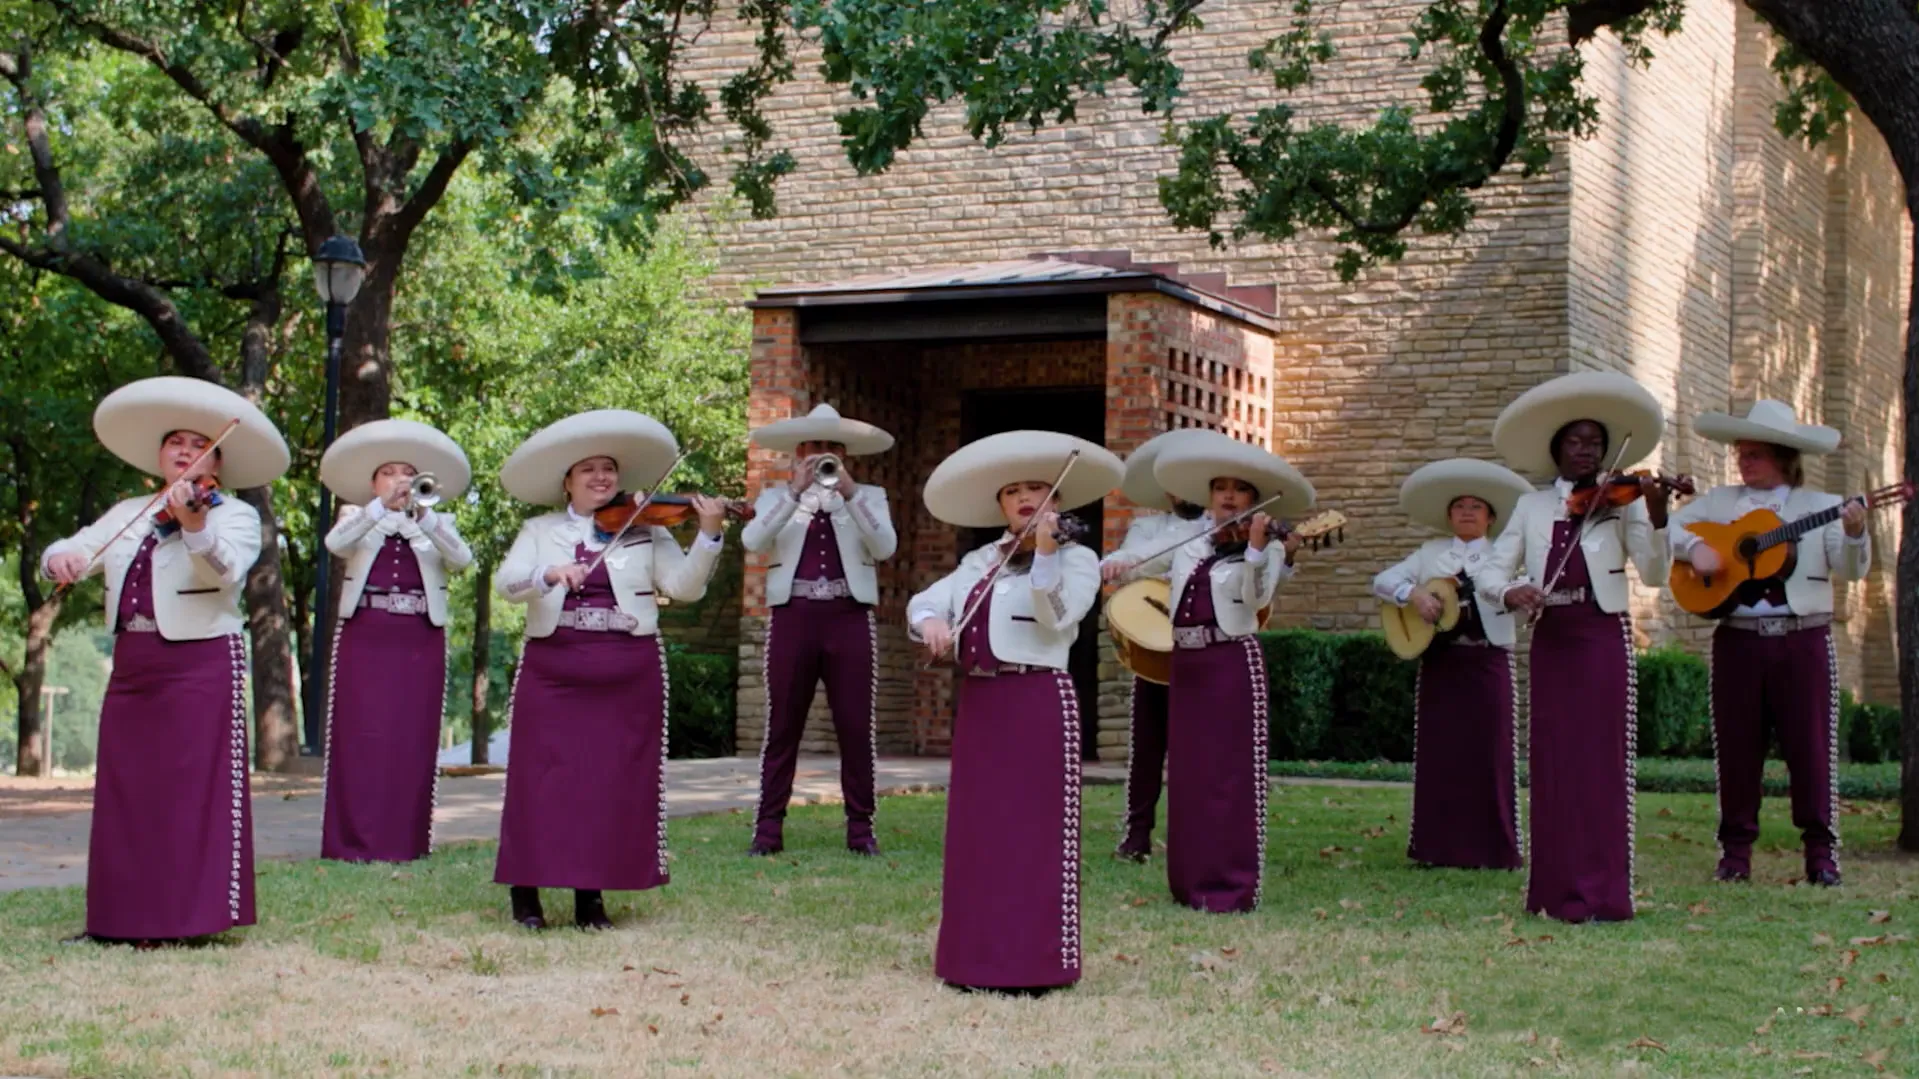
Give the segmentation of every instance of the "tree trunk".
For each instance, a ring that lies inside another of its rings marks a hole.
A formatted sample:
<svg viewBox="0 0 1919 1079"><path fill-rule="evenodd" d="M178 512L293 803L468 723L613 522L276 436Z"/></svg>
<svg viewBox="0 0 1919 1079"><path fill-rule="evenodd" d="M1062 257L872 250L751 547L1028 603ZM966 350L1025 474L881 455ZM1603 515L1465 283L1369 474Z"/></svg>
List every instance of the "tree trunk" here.
<svg viewBox="0 0 1919 1079"><path fill-rule="evenodd" d="M1909 500L1903 508L1900 547L1896 575L1896 616L1902 712L1901 767L1901 830L1896 842L1901 850L1919 852L1919 500ZM1904 475L1907 480L1919 480L1919 185L1908 183L1908 213L1915 230L1914 258L1908 313L1903 386L1904 430Z"/></svg>
<svg viewBox="0 0 1919 1079"><path fill-rule="evenodd" d="M283 579L278 523L269 487L240 490L237 496L257 510L261 519L261 553L243 583L252 653L255 767L262 772L285 772L299 756L299 728L292 673L292 633Z"/></svg>
<svg viewBox="0 0 1919 1079"><path fill-rule="evenodd" d="M389 337L400 252L382 253L368 251L368 272L361 289L347 311L344 336L342 342L338 433L342 435L365 422L387 418L390 408Z"/></svg>
<svg viewBox="0 0 1919 1079"><path fill-rule="evenodd" d="M476 567L478 576L475 590L473 635L471 645L471 718L472 740L471 763L477 765L489 764L489 741L492 728L489 700L490 682L490 651L491 579L494 567L486 560Z"/></svg>
<svg viewBox="0 0 1919 1079"><path fill-rule="evenodd" d="M28 618L22 665L12 678L18 697L18 742L16 758L16 775L20 777L39 776L44 762L41 747L45 718L41 710L41 690L44 683L47 661L62 600L50 599L31 610ZM23 563L32 562L32 556L23 551L21 556ZM23 575L31 571L23 568Z"/></svg>

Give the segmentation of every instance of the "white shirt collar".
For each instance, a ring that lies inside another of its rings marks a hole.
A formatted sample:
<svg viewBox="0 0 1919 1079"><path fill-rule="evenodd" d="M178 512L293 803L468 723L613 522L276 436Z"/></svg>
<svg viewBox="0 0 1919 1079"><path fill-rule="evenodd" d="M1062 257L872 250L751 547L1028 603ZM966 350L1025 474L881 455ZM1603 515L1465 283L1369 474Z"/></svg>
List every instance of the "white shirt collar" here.
<svg viewBox="0 0 1919 1079"><path fill-rule="evenodd" d="M1563 498L1569 496L1575 488L1574 482L1559 476L1553 482L1554 490Z"/></svg>
<svg viewBox="0 0 1919 1079"><path fill-rule="evenodd" d="M1489 547L1489 541L1483 537L1468 542L1454 535L1451 541L1453 551L1462 555L1470 554L1476 552L1482 552Z"/></svg>
<svg viewBox="0 0 1919 1079"><path fill-rule="evenodd" d="M1743 488L1745 495L1751 499L1783 505L1789 499L1792 489L1790 485L1781 485L1771 489L1761 489L1748 486Z"/></svg>

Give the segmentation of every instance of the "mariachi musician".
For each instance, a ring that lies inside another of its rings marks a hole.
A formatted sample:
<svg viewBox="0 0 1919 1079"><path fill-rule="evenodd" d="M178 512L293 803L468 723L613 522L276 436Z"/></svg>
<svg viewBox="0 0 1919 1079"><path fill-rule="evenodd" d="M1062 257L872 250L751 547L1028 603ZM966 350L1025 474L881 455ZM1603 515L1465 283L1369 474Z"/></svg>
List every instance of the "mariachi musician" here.
<svg viewBox="0 0 1919 1079"><path fill-rule="evenodd" d="M1414 789L1408 856L1420 865L1511 870L1522 865L1517 831L1516 738L1513 656L1515 630L1511 613L1475 582L1492 557L1492 542L1511 518L1514 505L1532 486L1515 472L1491 462L1460 458L1432 462L1414 471L1401 485L1400 507L1417 525L1442 534L1373 579L1374 595L1431 625L1441 622L1447 591L1457 596L1457 625L1438 635L1420 656L1414 710ZM1428 586L1445 581L1443 590Z"/></svg>
<svg viewBox="0 0 1919 1079"><path fill-rule="evenodd" d="M939 465L924 484L923 499L932 516L953 526L1005 529L998 539L965 555L956 569L908 601L910 634L935 658L955 657L961 675L953 739L936 974L955 988L1035 995L1079 980L1081 961L1079 890L1080 841L1081 725L1076 687L1067 669L1071 647L1099 592L1098 554L1077 541L1059 513L1100 500L1119 480L1123 469L1116 456L1084 440L1053 432L1015 430L965 445Z"/></svg>
<svg viewBox="0 0 1919 1079"><path fill-rule="evenodd" d="M145 946L218 933L255 922L246 683L247 660L238 601L243 580L261 551L261 524L255 508L219 490L263 486L278 478L289 466L289 451L277 428L253 405L228 389L192 378L160 377L136 381L109 394L96 408L93 426L103 446L130 465L161 479L160 494L123 500L82 531L47 548L41 559L42 573L66 586L100 571L106 577L105 621L114 638L112 670L101 714L88 858L85 933L72 939Z"/></svg>
<svg viewBox="0 0 1919 1079"><path fill-rule="evenodd" d="M1525 392L1502 412L1494 427L1494 446L1510 465L1525 474L1555 473L1553 485L1520 498L1476 586L1537 617L1530 652L1530 834L1526 910L1570 922L1632 919L1637 693L1626 564L1630 559L1645 582L1663 582L1671 555L1666 537L1668 487L1654 476L1614 475L1652 454L1663 431L1664 413L1649 391L1624 375L1606 372L1584 372L1558 377Z"/></svg>
<svg viewBox="0 0 1919 1079"><path fill-rule="evenodd" d="M875 698L879 677L875 606L878 600L877 563L892 557L898 543L883 487L855 482L844 458L882 453L893 445L893 436L874 425L842 417L831 405L821 404L805 416L772 423L751 433L754 443L791 457L790 479L766 486L741 537L745 550L772 554L766 573L766 600L771 609L762 654L767 711L760 758L761 792L749 854L768 856L783 850L783 825L792 790L801 739L817 685L824 680L839 747L848 850L868 856L880 853L871 820L875 811L876 729Z"/></svg>
<svg viewBox="0 0 1919 1079"><path fill-rule="evenodd" d="M321 461L321 480L344 503L338 520L325 539L329 551L345 560L327 706L322 857L350 861L408 861L426 856L431 850L439 739L445 701L448 578L474 561L450 513L435 512L430 506L463 493L470 480L470 464L458 444L437 429L415 421L388 419L359 425L331 445Z"/></svg>
<svg viewBox="0 0 1919 1079"><path fill-rule="evenodd" d="M1126 460L1121 492L1135 505L1152 510L1133 516L1120 547L1100 561L1102 580L1110 582L1126 579L1165 578L1170 574L1175 541L1204 529L1205 506L1186 502L1159 489L1152 469L1164 449L1203 435L1204 428L1182 428L1162 433L1139 446ZM1131 688L1128 736L1128 767L1122 835L1115 857L1141 863L1149 859L1166 755L1167 723L1167 686L1135 675Z"/></svg>
<svg viewBox="0 0 1919 1079"><path fill-rule="evenodd" d="M1789 576L1747 583L1736 607L1719 622L1712 644L1712 712L1720 807L1718 880L1750 880L1752 846L1758 835L1761 781L1769 730L1776 731L1789 772L1793 823L1802 831L1806 880L1821 887L1839 885L1836 783L1839 687L1830 624L1834 608L1834 582L1861 579L1870 571L1871 554L1865 504L1806 487L1801 455L1830 453L1838 447L1841 433L1830 427L1800 424L1789 404L1761 399L1742 418L1718 411L1700 416L1693 427L1707 439L1732 445L1741 483L1716 487L1674 514L1671 534L1674 556L1702 575L1722 570L1726 559L1684 526L1699 522L1728 523L1762 509L1788 522L1839 507L1839 517L1796 542L1796 562Z"/></svg>
<svg viewBox="0 0 1919 1079"><path fill-rule="evenodd" d="M684 604L702 599L722 546L726 504L716 498L636 495L622 484L658 486L677 462L677 440L657 419L623 409L579 413L540 430L518 447L500 469L502 487L521 502L560 508L527 521L495 576L495 588L505 599L527 605L525 644L510 700L511 749L495 881L509 886L513 920L529 930L546 927L539 888L573 888L575 923L583 929L611 929L602 890L646 890L669 882L665 816L668 692L666 656L659 637L657 593ZM668 507L699 521L699 534L685 552L666 525Z"/></svg>
<svg viewBox="0 0 1919 1079"><path fill-rule="evenodd" d="M1268 682L1263 653L1255 635L1281 581L1291 577L1301 536L1291 532L1278 541L1277 517L1310 510L1316 498L1313 486L1280 456L1212 431L1161 452L1153 470L1159 486L1174 497L1207 507L1211 524L1220 525L1264 503L1272 512L1258 511L1235 527L1210 529L1176 550L1171 569L1173 655L1169 690L1167 858L1169 889L1180 904L1210 912L1250 912L1258 906L1262 889L1266 833Z"/></svg>

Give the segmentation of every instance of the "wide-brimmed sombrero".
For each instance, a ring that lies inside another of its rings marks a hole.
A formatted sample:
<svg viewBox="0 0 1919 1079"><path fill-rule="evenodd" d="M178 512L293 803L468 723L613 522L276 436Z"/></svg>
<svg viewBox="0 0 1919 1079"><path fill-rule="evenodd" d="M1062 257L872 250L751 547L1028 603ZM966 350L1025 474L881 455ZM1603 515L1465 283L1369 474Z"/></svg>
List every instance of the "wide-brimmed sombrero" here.
<svg viewBox="0 0 1919 1079"><path fill-rule="evenodd" d="M751 432L750 440L775 452L794 453L801 444L811 441L833 442L844 445L848 456L861 456L881 453L892 447L895 440L891 434L870 423L844 418L831 405L822 403L805 416L770 423Z"/></svg>
<svg viewBox="0 0 1919 1079"><path fill-rule="evenodd" d="M172 431L187 431L216 439L236 418L240 425L220 443L219 482L234 490L270 484L287 470L291 459L287 444L277 428L257 407L235 392L204 380L175 376L162 376L140 380L117 389L99 402L93 417L95 433L106 448L128 464L149 474L160 475L158 458L161 445Z"/></svg>
<svg viewBox="0 0 1919 1079"><path fill-rule="evenodd" d="M649 416L627 410L608 409L585 412L562 419L535 433L519 446L500 468L500 483L512 497L537 505L559 506L568 501L563 484L566 473L578 462L595 457L609 457L617 463L622 486L630 491L649 488L658 482L678 453L677 440L663 424Z"/></svg>
<svg viewBox="0 0 1919 1079"><path fill-rule="evenodd" d="M1160 486L1153 469L1161 453L1172 447L1184 444L1214 433L1202 428L1179 428L1162 433L1141 444L1125 461L1125 469L1120 489L1127 499L1137 505L1157 509L1165 507L1167 492Z"/></svg>
<svg viewBox="0 0 1919 1079"><path fill-rule="evenodd" d="M1401 484L1400 507L1415 523L1439 532L1453 534L1448 512L1453 502L1464 496L1476 497L1492 507L1495 515L1490 525L1489 536L1498 536L1511 516L1514 506L1520 497L1534 489L1531 483L1514 471L1496 463L1470 458L1455 458L1428 463L1415 471Z"/></svg>
<svg viewBox="0 0 1919 1079"><path fill-rule="evenodd" d="M1836 429L1821 425L1799 424L1792 406L1780 401L1767 399L1755 402L1744 418L1722 412L1703 413L1694 423L1695 430L1704 437L1719 442L1757 441L1783 446L1809 454L1821 455L1833 452L1841 443L1841 433Z"/></svg>
<svg viewBox="0 0 1919 1079"><path fill-rule="evenodd" d="M1493 429L1494 447L1510 466L1523 473L1546 476L1558 470L1551 453L1551 440L1565 425L1588 419L1604 426L1608 438L1607 467L1623 470L1651 456L1663 435L1664 417L1660 404L1647 389L1629 377L1611 372L1581 372L1555 378L1525 392L1500 414Z"/></svg>
<svg viewBox="0 0 1919 1079"><path fill-rule="evenodd" d="M466 454L449 436L426 424L400 419L388 419L361 424L336 440L323 456L319 473L323 482L337 497L348 504L363 505L375 499L373 476L384 464L405 463L420 473L432 473L437 480L440 496L449 500L458 498L470 484L471 470Z"/></svg>
<svg viewBox="0 0 1919 1079"><path fill-rule="evenodd" d="M941 462L924 484L923 501L934 517L946 523L966 527L998 527L1007 524L999 502L999 492L1009 484L1030 481L1053 483L1075 449L1080 454L1060 486L1056 499L1059 510L1070 510L1100 500L1118 484L1124 469L1116 455L1086 440L1057 432L1025 430L996 434L967 444Z"/></svg>
<svg viewBox="0 0 1919 1079"><path fill-rule="evenodd" d="M1270 517L1295 516L1312 508L1317 498L1314 486L1295 468L1276 454L1213 431L1200 431L1201 438L1185 439L1159 453L1154 470L1158 485L1168 493L1184 501L1203 506L1210 505L1212 482L1218 478L1232 478L1253 485L1261 502L1276 496L1280 499L1263 510Z"/></svg>

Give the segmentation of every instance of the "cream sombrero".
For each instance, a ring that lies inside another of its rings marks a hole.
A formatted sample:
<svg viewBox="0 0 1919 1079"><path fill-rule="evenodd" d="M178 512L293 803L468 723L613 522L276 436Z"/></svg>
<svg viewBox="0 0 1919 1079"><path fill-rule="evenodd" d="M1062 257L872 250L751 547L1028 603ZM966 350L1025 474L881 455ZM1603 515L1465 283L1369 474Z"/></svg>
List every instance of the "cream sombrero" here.
<svg viewBox="0 0 1919 1079"><path fill-rule="evenodd" d="M1767 399L1755 402L1743 418L1721 412L1704 413L1695 421L1694 428L1701 435L1716 442L1758 441L1787 447L1805 453L1821 455L1833 452L1840 445L1841 433L1828 426L1799 424L1791 406L1783 402Z"/></svg>
<svg viewBox="0 0 1919 1079"><path fill-rule="evenodd" d="M622 486L629 490L644 489L658 482L679 451L676 438L663 424L649 416L627 410L608 409L585 412L562 419L535 433L519 446L500 468L500 482L510 495L522 501L538 505L558 506L568 501L563 484L566 473L578 462L595 457L611 457L619 467Z"/></svg>
<svg viewBox="0 0 1919 1079"><path fill-rule="evenodd" d="M891 448L895 440L891 434L869 423L844 418L830 405L822 403L805 416L775 422L756 429L750 435L751 441L777 452L794 453L803 442L818 441L839 443L845 446L847 455L860 456L881 453Z"/></svg>
<svg viewBox="0 0 1919 1079"><path fill-rule="evenodd" d="M336 440L323 456L319 472L323 483L343 502L362 506L375 498L373 474L388 463L405 463L419 472L435 475L443 499L457 499L471 481L471 468L464 451L450 437L428 425L408 420L390 419L362 424Z"/></svg>
<svg viewBox="0 0 1919 1079"><path fill-rule="evenodd" d="M235 392L207 381L175 375L143 379L119 388L100 401L93 418L95 433L108 450L142 472L158 475L158 451L169 433L185 430L214 439L236 418L241 423L220 445L220 482L233 489L263 486L280 477L290 465L289 449L277 428L258 408Z"/></svg>
<svg viewBox="0 0 1919 1079"><path fill-rule="evenodd" d="M1137 505L1158 509L1164 507L1167 494L1160 486L1154 474L1154 468L1161 453L1172 447L1199 440L1214 433L1202 428L1180 428L1161 433L1142 444L1125 460L1125 472L1120 488L1127 499Z"/></svg>
<svg viewBox="0 0 1919 1079"><path fill-rule="evenodd" d="M1090 441L1056 432L1024 430L995 434L968 444L945 459L927 479L922 493L925 504L934 517L946 523L966 527L999 527L1007 524L998 499L999 491L1008 484L1026 481L1053 482L1075 449L1080 455L1058 490L1057 506L1068 511L1100 500L1118 484L1124 469L1118 457Z"/></svg>
<svg viewBox="0 0 1919 1079"><path fill-rule="evenodd" d="M1185 501L1204 506L1210 504L1212 480L1227 476L1253 485L1262 501L1279 495L1279 500L1262 511L1273 517L1294 516L1312 508L1316 500L1315 488L1301 473L1282 458L1270 452L1216 432L1202 431L1203 438L1184 440L1160 453L1154 469L1158 485L1168 493Z"/></svg>
<svg viewBox="0 0 1919 1079"><path fill-rule="evenodd" d="M1416 470L1403 482L1400 493L1400 508L1419 525L1452 535L1449 513L1450 505L1460 497L1471 496L1486 502L1495 512L1488 536L1497 536L1510 518L1517 499L1535 489L1526 479L1510 469L1492 462L1468 458L1453 458L1429 463Z"/></svg>
<svg viewBox="0 0 1919 1079"><path fill-rule="evenodd" d="M1627 376L1611 372L1582 372L1557 377L1530 389L1506 407L1493 426L1494 447L1510 466L1523 473L1546 475L1558 471L1549 447L1555 434L1569 423L1586 419L1601 424L1608 434L1607 467L1625 469L1651 455L1664 432L1663 408L1648 390Z"/></svg>

